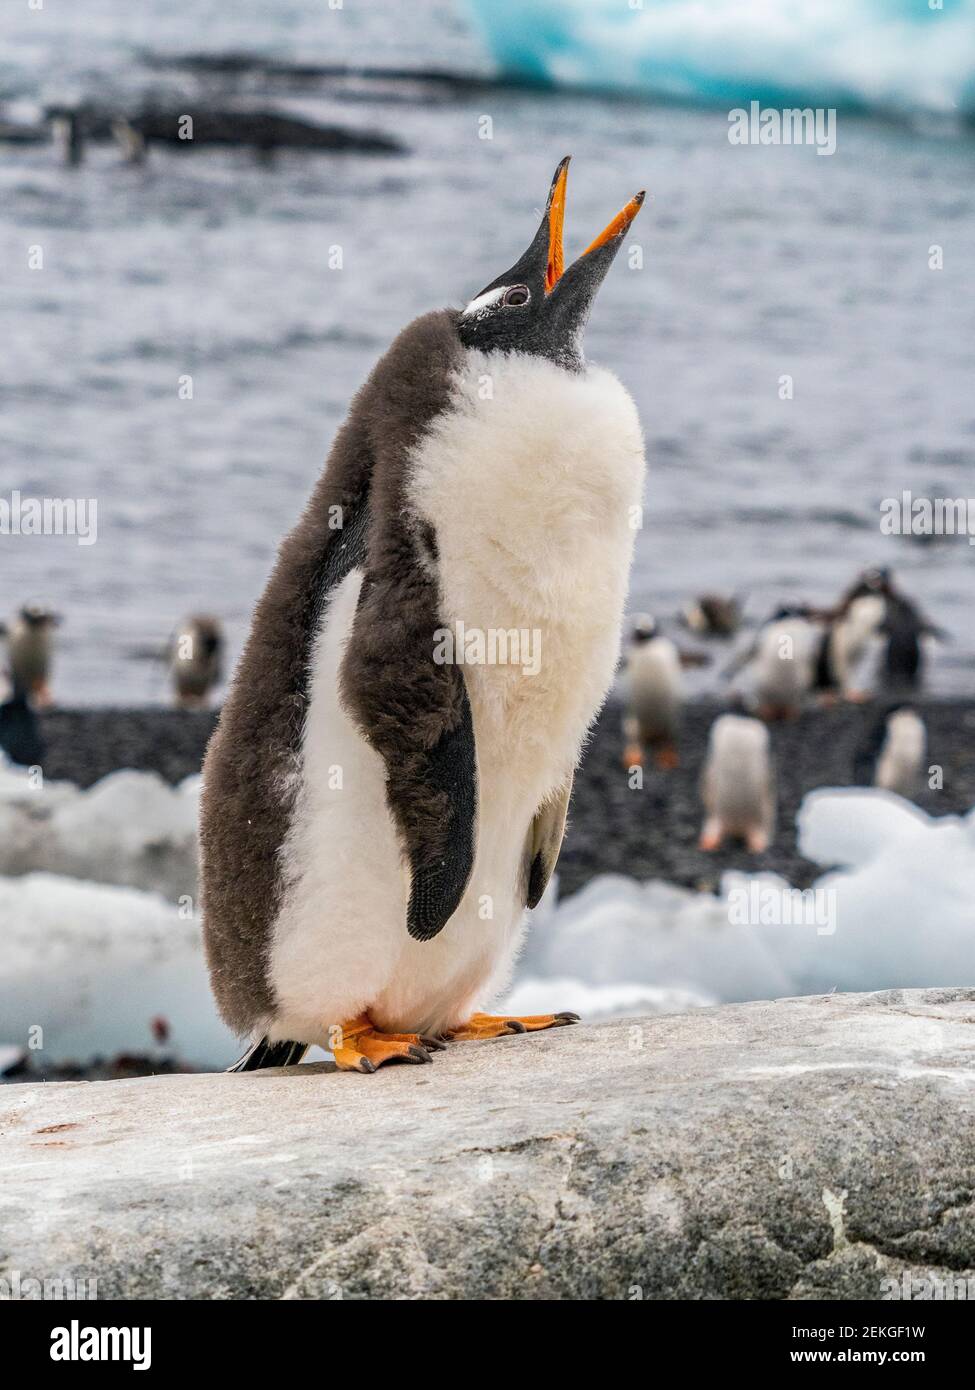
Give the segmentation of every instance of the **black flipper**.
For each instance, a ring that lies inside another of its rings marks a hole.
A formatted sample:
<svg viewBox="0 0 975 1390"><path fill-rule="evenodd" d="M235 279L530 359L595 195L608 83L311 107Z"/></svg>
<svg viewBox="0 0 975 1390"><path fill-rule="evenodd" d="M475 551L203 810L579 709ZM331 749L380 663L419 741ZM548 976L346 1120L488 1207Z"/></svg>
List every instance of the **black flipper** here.
<svg viewBox="0 0 975 1390"><path fill-rule="evenodd" d="M281 1041L272 1043L265 1037L251 1047L237 1062L227 1069L227 1073L233 1073L293 1065L299 1063L308 1049L308 1044L291 1041Z"/></svg>
<svg viewBox="0 0 975 1390"><path fill-rule="evenodd" d="M563 840L573 781L571 775L566 784L536 812L530 832L526 852L527 883L526 892L526 905L530 908L536 907L543 895L556 865Z"/></svg>
<svg viewBox="0 0 975 1390"><path fill-rule="evenodd" d="M430 792L445 797L443 849L428 853L425 846L411 852L412 881L407 917L408 935L420 941L429 940L444 927L463 897L473 866L476 845L477 779L474 732L470 706L465 687L458 726L443 735L427 756L425 781Z"/></svg>
<svg viewBox="0 0 975 1390"><path fill-rule="evenodd" d="M441 931L457 908L469 882L475 858L478 799L476 750L472 714L463 672L456 663L438 660L438 633L442 633L437 586L427 569L416 560L412 538L387 536L385 545L402 544L402 564L367 569L352 633L343 659L341 686L343 701L369 743L382 757L386 766L386 799L412 879L405 927L412 938L425 942Z"/></svg>

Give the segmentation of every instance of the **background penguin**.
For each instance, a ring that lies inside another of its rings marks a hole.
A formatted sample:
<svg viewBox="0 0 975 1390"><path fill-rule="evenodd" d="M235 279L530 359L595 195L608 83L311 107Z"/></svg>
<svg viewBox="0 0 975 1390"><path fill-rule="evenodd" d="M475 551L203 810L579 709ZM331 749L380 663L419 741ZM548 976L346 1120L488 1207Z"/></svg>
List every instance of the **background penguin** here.
<svg viewBox="0 0 975 1390"><path fill-rule="evenodd" d="M14 693L0 705L0 749L10 762L24 766L42 766L44 759L45 747L38 719L23 690Z"/></svg>
<svg viewBox="0 0 975 1390"><path fill-rule="evenodd" d="M51 108L49 112L54 140L61 153L64 163L70 167L77 167L83 162L85 151L85 131L83 114L79 110L64 108Z"/></svg>
<svg viewBox="0 0 975 1390"><path fill-rule="evenodd" d="M624 768L643 765L645 748L652 752L657 766L664 771L678 766L679 758L676 746L683 698L680 655L674 642L659 633L655 620L650 615L640 614L634 621L626 649L623 682L625 694L624 736L626 740L623 762Z"/></svg>
<svg viewBox="0 0 975 1390"><path fill-rule="evenodd" d="M689 602L682 611L682 620L690 630L702 636L725 638L733 636L739 629L742 617L742 603L738 597L711 593L706 593Z"/></svg>
<svg viewBox="0 0 975 1390"><path fill-rule="evenodd" d="M924 668L924 647L921 639L925 636L933 636L943 640L947 637L944 631L925 618L914 603L890 584L885 595L885 616L880 630L885 642L878 675L880 683L889 696L908 694L915 691L923 684Z"/></svg>
<svg viewBox="0 0 975 1390"><path fill-rule="evenodd" d="M224 641L220 620L210 615L197 615L184 620L173 639L170 648L170 671L177 706L184 708L205 708L210 694L221 678Z"/></svg>
<svg viewBox="0 0 975 1390"><path fill-rule="evenodd" d="M562 225L568 160L556 172L541 225L526 254L460 311L442 310L420 317L398 337L357 395L303 516L280 550L205 762L201 833L204 930L214 992L228 1024L259 1039L237 1069L296 1061L308 1043L331 1047L340 1068L369 1072L388 1060L427 1061L439 1039L492 1037L574 1021L571 1014L507 1020L478 1012L483 1001L505 988L524 929L524 908L538 903L559 853L573 774L584 737L614 677L633 536L628 509L640 503L644 469L642 439L634 404L613 375L584 363L580 340L591 302L643 198L639 194L574 263L563 270ZM434 657L461 622L467 631L530 631L541 641L535 673L512 661L469 664Z"/></svg>
<svg viewBox="0 0 975 1390"><path fill-rule="evenodd" d="M710 729L707 754L701 782L701 792L705 815L699 843L703 851L717 850L727 836L742 839L751 853L760 853L767 849L774 833L776 799L770 753L770 741L768 727L757 719L738 713L727 713L716 719Z"/></svg>
<svg viewBox="0 0 975 1390"><path fill-rule="evenodd" d="M23 607L12 625L6 631L9 672L15 695L23 694L37 706L42 707L51 703L49 687L53 640L53 629L61 622L57 615L37 604Z"/></svg>
<svg viewBox="0 0 975 1390"><path fill-rule="evenodd" d="M828 703L841 693L848 701L861 702L866 696L855 686L855 678L871 639L878 634L884 621L886 609L885 594L888 572L877 569L865 571L834 608L824 616L827 626L820 640L817 655L814 687Z"/></svg>
<svg viewBox="0 0 975 1390"><path fill-rule="evenodd" d="M896 704L887 708L875 722L858 750L854 765L854 780L860 785L870 785L892 791L906 798L914 797L918 789L926 751L927 739L925 725L915 709L906 704Z"/></svg>
<svg viewBox="0 0 975 1390"><path fill-rule="evenodd" d="M753 644L732 662L726 673L729 677L746 667L751 686L751 697L761 718L772 720L798 717L812 684L816 649L816 632L807 609L800 607L780 607L760 630Z"/></svg>

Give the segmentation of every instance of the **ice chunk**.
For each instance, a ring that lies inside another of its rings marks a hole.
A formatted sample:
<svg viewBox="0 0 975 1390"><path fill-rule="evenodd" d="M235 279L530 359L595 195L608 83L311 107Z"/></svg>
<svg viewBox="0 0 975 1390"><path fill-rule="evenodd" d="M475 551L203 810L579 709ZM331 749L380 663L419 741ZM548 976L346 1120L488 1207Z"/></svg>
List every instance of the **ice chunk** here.
<svg viewBox="0 0 975 1390"><path fill-rule="evenodd" d="M17 1047L41 1044L38 1061L85 1063L121 1052L148 1052L153 1047L152 1020L161 1017L170 1027L166 1051L197 1067L220 1069L240 1053L233 1036L219 1019L211 996L203 952L200 925L155 894L84 882L41 872L12 879L0 879L0 915L4 936L0 962L0 1042Z"/></svg>

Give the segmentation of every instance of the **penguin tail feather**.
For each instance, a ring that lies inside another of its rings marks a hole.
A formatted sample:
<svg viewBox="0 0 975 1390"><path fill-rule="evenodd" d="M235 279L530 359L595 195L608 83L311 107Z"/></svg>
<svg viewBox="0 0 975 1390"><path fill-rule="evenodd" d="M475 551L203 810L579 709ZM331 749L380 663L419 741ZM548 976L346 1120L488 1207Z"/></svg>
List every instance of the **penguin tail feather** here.
<svg viewBox="0 0 975 1390"><path fill-rule="evenodd" d="M227 1069L228 1073L244 1072L275 1067L294 1065L300 1062L308 1048L308 1044L291 1041L271 1042L265 1037L253 1045L240 1059Z"/></svg>

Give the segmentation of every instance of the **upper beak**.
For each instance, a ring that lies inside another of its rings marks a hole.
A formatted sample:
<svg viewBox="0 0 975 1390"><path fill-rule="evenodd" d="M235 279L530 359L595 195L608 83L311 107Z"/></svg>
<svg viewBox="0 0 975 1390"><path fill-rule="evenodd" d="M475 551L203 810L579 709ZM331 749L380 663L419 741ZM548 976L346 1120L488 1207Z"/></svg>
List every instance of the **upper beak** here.
<svg viewBox="0 0 975 1390"><path fill-rule="evenodd" d="M548 227L548 253L545 277L545 292L549 295L564 273L563 235L568 167L571 159L568 155L560 162L553 179L546 207ZM573 265L578 265L586 256L614 242L613 253L619 247L615 244L623 237L638 213L645 199L645 191L639 191L590 244Z"/></svg>
<svg viewBox="0 0 975 1390"><path fill-rule="evenodd" d="M545 292L549 293L563 273L564 265L563 233L567 178L570 156L566 156L559 164L552 182L546 210L548 220L549 236L547 265L545 279Z"/></svg>

